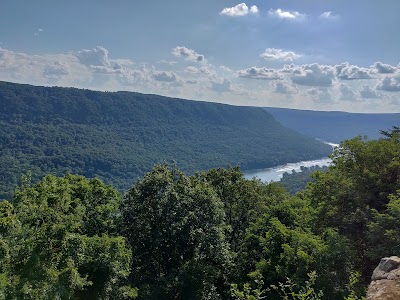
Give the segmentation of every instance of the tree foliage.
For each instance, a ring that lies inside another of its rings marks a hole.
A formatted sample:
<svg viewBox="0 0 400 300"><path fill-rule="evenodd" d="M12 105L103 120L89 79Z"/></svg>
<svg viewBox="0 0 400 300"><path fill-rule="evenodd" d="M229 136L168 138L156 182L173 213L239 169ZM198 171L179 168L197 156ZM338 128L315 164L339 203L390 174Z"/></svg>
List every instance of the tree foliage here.
<svg viewBox="0 0 400 300"><path fill-rule="evenodd" d="M372 271L382 256L397 254L400 249L400 139L398 127L383 132L382 139L370 141L358 137L342 143L332 156L333 163L326 172L315 171L305 189L292 196L278 183L264 183L258 180L246 180L239 167L219 168L187 175L175 165L162 164L156 166L140 180L136 181L123 197L117 190L98 179L91 179L67 173L64 177L46 176L36 184L31 184L29 175L24 177L11 200L0 202L0 299L211 299L215 300L246 299L362 299Z"/></svg>
<svg viewBox="0 0 400 300"><path fill-rule="evenodd" d="M229 263L228 248L223 231L224 225L224 212L222 203L210 186L205 182L195 177L188 177L174 166L171 170L166 164L157 166L154 170L146 175L143 180L135 184L128 192L123 202L122 213L124 226L123 230L127 237L133 252L133 260L131 277L133 282L138 285L140 292L140 299L205 299L205 297L217 297L216 282L222 279L223 270Z"/></svg>
<svg viewBox="0 0 400 300"><path fill-rule="evenodd" d="M121 299L124 290L130 292L125 296L134 296L135 290L125 284L131 261L131 251L127 248L124 237L116 235L120 197L118 192L110 186L105 186L99 179L87 180L83 177L67 174L62 179L50 175L34 186L30 185L29 178L25 177L23 185L16 191L11 203L7 201L1 202L2 248L2 273L7 281L4 287L4 295L9 299Z"/></svg>

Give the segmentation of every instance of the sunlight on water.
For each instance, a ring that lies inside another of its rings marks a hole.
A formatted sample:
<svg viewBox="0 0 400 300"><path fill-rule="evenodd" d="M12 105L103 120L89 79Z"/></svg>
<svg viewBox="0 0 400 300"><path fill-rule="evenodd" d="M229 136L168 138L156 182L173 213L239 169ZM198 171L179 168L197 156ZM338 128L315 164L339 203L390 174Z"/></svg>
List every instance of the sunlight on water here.
<svg viewBox="0 0 400 300"><path fill-rule="evenodd" d="M327 158L317 159L319 160L302 161L294 163L289 163L284 165L278 166L272 168L253 170L249 170L244 172L245 179L251 179L255 177L263 181L269 182L272 181L279 181L282 177L285 172L291 173L293 169L297 172L301 172L301 166L307 167L318 166L322 167L323 166L329 166L331 162L331 159L326 157ZM333 149L340 145L332 143L326 142L324 143L331 145Z"/></svg>

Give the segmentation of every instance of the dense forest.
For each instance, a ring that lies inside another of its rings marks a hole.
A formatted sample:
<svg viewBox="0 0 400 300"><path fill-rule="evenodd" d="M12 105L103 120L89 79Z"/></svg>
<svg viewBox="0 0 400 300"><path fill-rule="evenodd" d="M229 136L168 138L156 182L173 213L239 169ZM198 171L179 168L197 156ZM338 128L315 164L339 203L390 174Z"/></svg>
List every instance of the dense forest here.
<svg viewBox="0 0 400 300"><path fill-rule="evenodd" d="M333 162L327 172L316 171L305 189L292 196L278 184L245 179L239 167L218 168L187 175L175 165L159 164L137 181L122 195L113 187L101 181L67 173L62 177L48 175L34 185L26 175L10 200L0 202L0 299L226 299L247 300L270 299L362 299L373 269L382 257L399 254L400 248L400 128L383 131L380 140L365 140L360 137L342 142L332 155Z"/></svg>
<svg viewBox="0 0 400 300"><path fill-rule="evenodd" d="M283 173L282 177L279 181L288 192L294 195L305 188L306 184L312 180L311 175L316 171L325 172L330 169L326 166L319 167L321 166L316 165L316 166L307 167L301 166L299 171L292 170L290 173L288 172Z"/></svg>
<svg viewBox="0 0 400 300"><path fill-rule="evenodd" d="M0 82L0 198L9 197L17 183L21 174L31 170L33 183L46 174L61 175L68 171L88 177L98 177L108 184L112 184L120 191L128 189L134 180L140 178L157 163L176 161L181 169L192 175L195 171L231 165L239 165L244 169L270 167L285 163L324 157L331 153L331 147L300 134L283 126L264 110L260 108L235 106L186 100L128 92L102 92L72 88L42 87Z"/></svg>
<svg viewBox="0 0 400 300"><path fill-rule="evenodd" d="M394 125L400 127L400 113L352 113L333 111L318 111L302 110L282 108L273 108L269 107L264 109L272 114L277 120L285 126L293 129L306 135L319 139L335 143L339 143L344 140L353 138L358 135L364 136L365 135L372 139L377 139L380 135L380 129L385 128L389 128Z"/></svg>

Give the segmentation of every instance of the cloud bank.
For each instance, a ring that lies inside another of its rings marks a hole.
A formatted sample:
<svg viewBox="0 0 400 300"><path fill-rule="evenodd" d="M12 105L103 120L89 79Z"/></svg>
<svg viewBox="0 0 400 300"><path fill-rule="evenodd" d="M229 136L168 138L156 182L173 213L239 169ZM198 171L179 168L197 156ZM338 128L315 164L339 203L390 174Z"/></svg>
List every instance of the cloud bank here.
<svg viewBox="0 0 400 300"><path fill-rule="evenodd" d="M312 64L287 64L277 68L258 66L235 70L230 66L215 66L209 63L200 63L205 61L205 56L190 48L179 46L173 49L171 56L183 58L186 64L157 64L157 68L151 65L142 65L125 58L113 58L106 47L98 46L91 49L83 49L72 52L48 55L31 55L0 48L0 80L41 85L69 86L101 90L127 90L146 93L152 93L192 99L193 98L246 105L258 105L263 106L274 105L279 106L283 101L299 108L341 109L341 107L356 108L361 106L370 111L380 111L384 110L399 111L400 87L400 67L377 61L368 67L357 66L346 62L334 65ZM273 63L289 61L296 58L298 53L275 48L268 48L263 54L268 57L263 63Z"/></svg>

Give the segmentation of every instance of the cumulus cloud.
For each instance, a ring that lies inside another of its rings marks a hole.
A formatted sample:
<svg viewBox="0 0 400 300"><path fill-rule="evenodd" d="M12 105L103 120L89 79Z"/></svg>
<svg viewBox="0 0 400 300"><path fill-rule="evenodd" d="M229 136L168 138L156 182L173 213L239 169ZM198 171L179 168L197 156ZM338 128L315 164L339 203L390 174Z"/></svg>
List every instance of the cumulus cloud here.
<svg viewBox="0 0 400 300"><path fill-rule="evenodd" d="M347 85L342 83L339 87L340 93L340 100L349 101L357 100L356 99L356 95Z"/></svg>
<svg viewBox="0 0 400 300"><path fill-rule="evenodd" d="M211 81L211 85L210 89L213 91L220 93L229 92L233 90L233 86L231 81L228 79L224 78L222 79L213 79L215 80Z"/></svg>
<svg viewBox="0 0 400 300"><path fill-rule="evenodd" d="M195 80L186 80L186 83L189 84L195 84L198 82Z"/></svg>
<svg viewBox="0 0 400 300"><path fill-rule="evenodd" d="M378 93L374 90L373 90L367 85L362 85L362 89L359 92L361 97L367 99L372 99L379 98L379 97Z"/></svg>
<svg viewBox="0 0 400 300"><path fill-rule="evenodd" d="M207 75L215 74L207 67L205 67L197 68L193 66L188 66L185 71L189 73L196 74L205 75L209 76Z"/></svg>
<svg viewBox="0 0 400 300"><path fill-rule="evenodd" d="M335 15L330 11L325 11L327 12L323 12L319 17L320 19L331 20L335 20L339 19L339 15Z"/></svg>
<svg viewBox="0 0 400 300"><path fill-rule="evenodd" d="M169 66L173 66L178 63L174 61L170 61L162 60L157 63L169 65Z"/></svg>
<svg viewBox="0 0 400 300"><path fill-rule="evenodd" d="M69 67L65 62L59 61L55 61L54 63L48 64L44 67L43 74L44 77L53 78L59 78L62 76L68 75L70 72Z"/></svg>
<svg viewBox="0 0 400 300"><path fill-rule="evenodd" d="M312 86L316 86L327 87L332 85L332 80L334 76L332 68L329 66L320 65L316 64L303 65L299 66L294 66L290 68L292 71L293 76L291 78L292 82L301 85Z"/></svg>
<svg viewBox="0 0 400 300"><path fill-rule="evenodd" d="M172 49L172 54L178 57L180 57L190 61L199 62L203 62L206 60L205 59L204 55L199 54L195 51L193 49L189 49L185 47L181 46L178 46Z"/></svg>
<svg viewBox="0 0 400 300"><path fill-rule="evenodd" d="M385 64L381 62L375 62L371 67L373 73L386 74L394 73L399 69L396 67L392 66L388 64Z"/></svg>
<svg viewBox="0 0 400 300"><path fill-rule="evenodd" d="M220 15L223 15L235 17L244 16L248 14L257 14L259 11L257 7L257 6L254 5L249 8L245 3L241 3L233 7L224 8L220 13Z"/></svg>
<svg viewBox="0 0 400 300"><path fill-rule="evenodd" d="M130 74L130 72L131 70L127 68L123 65L119 63L115 63L115 66L114 64L113 69L116 73L121 74L126 74L126 75Z"/></svg>
<svg viewBox="0 0 400 300"><path fill-rule="evenodd" d="M277 70L273 69L269 69L264 67L260 68L254 67L252 67L247 69L238 71L236 74L236 76L240 77L256 79L271 80L279 80L283 79L283 77Z"/></svg>
<svg viewBox="0 0 400 300"><path fill-rule="evenodd" d="M81 64L88 66L102 66L109 67L111 64L108 55L109 54L108 50L101 46L97 46L96 48L90 49L86 49L76 52L76 56Z"/></svg>
<svg viewBox="0 0 400 300"><path fill-rule="evenodd" d="M400 90L400 75L396 75L398 76L386 76L381 79L378 84L377 87L378 90L393 92L399 92Z"/></svg>
<svg viewBox="0 0 400 300"><path fill-rule="evenodd" d="M346 62L335 66L336 74L336 76L340 79L345 80L366 79L370 79L372 78L369 73L369 69L368 69L353 65L350 65L350 64Z"/></svg>
<svg viewBox="0 0 400 300"><path fill-rule="evenodd" d="M220 67L219 65L219 69L225 72L232 73L232 70L229 68L223 65L221 65Z"/></svg>
<svg viewBox="0 0 400 300"><path fill-rule="evenodd" d="M285 74L302 74L301 67L300 67L294 64L290 64L290 65L285 64L283 68L278 71Z"/></svg>
<svg viewBox="0 0 400 300"><path fill-rule="evenodd" d="M294 94L298 93L298 91L295 85L291 84L290 82L280 81L274 81L273 84L273 92L277 93L286 94Z"/></svg>
<svg viewBox="0 0 400 300"><path fill-rule="evenodd" d="M38 55L31 55L24 53L20 53L5 49L0 48L0 80L18 82L41 85L50 83L52 84L71 85L75 82L75 86L80 86L81 83L90 79L90 73L85 66L81 65L78 60L74 55L70 54Z"/></svg>
<svg viewBox="0 0 400 300"><path fill-rule="evenodd" d="M320 91L316 88L311 88L313 89L308 89L307 92L309 95L317 95L319 92Z"/></svg>
<svg viewBox="0 0 400 300"><path fill-rule="evenodd" d="M256 5L252 5L250 8L250 13L251 13L255 14L259 12L258 7Z"/></svg>
<svg viewBox="0 0 400 300"><path fill-rule="evenodd" d="M301 20L305 18L307 16L304 14L302 14L296 11L285 11L279 8L275 10L274 9L270 9L268 13L269 15L280 19L295 20Z"/></svg>
<svg viewBox="0 0 400 300"><path fill-rule="evenodd" d="M319 87L317 88L308 89L307 91L307 94L311 95L314 101L314 102L321 103L332 103L333 101L332 97L327 88L323 87Z"/></svg>
<svg viewBox="0 0 400 300"><path fill-rule="evenodd" d="M271 48L267 48L264 53L263 53L259 56L267 60L275 60L288 61L292 61L301 57L301 55L294 53L296 52L290 51L285 51L281 49Z"/></svg>
<svg viewBox="0 0 400 300"><path fill-rule="evenodd" d="M174 82L179 80L179 77L174 72L158 71L159 72L155 72L154 76L153 74L153 79L157 81L166 82Z"/></svg>

